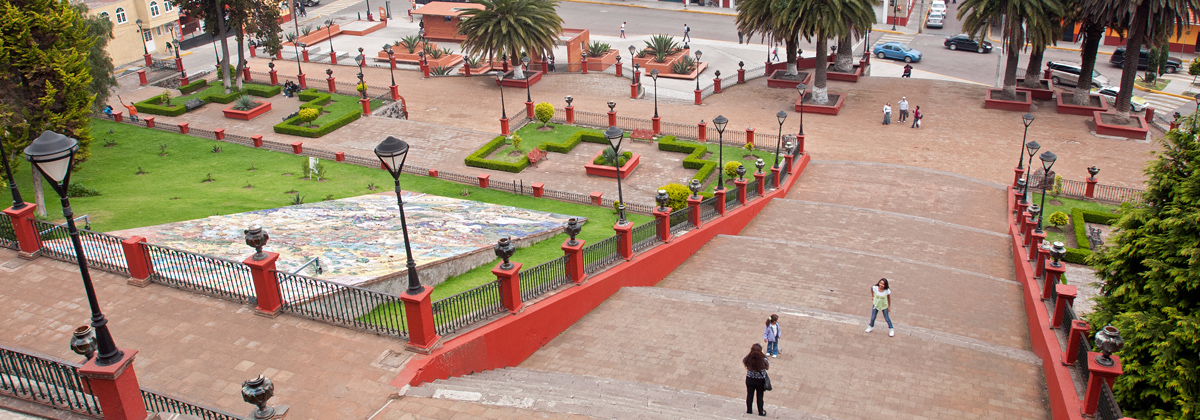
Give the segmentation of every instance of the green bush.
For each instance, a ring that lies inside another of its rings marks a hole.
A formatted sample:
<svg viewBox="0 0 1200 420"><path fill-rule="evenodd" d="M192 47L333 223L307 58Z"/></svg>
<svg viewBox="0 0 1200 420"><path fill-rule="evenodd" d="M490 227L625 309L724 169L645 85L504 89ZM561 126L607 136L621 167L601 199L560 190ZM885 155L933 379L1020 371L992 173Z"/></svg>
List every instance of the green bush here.
<svg viewBox="0 0 1200 420"><path fill-rule="evenodd" d="M326 105L332 101L332 95L328 93L324 93L318 92L314 87L297 93L297 97L306 103L301 106L321 106Z"/></svg>
<svg viewBox="0 0 1200 420"><path fill-rule="evenodd" d="M282 86L273 86L253 84L244 85L244 91L248 94L255 96L268 98L279 94L282 90Z"/></svg>
<svg viewBox="0 0 1200 420"><path fill-rule="evenodd" d="M361 118L361 112L348 112L341 116L325 122L317 128L310 128L297 125L302 122L299 115L293 117L273 126L276 133L293 135L312 138L318 138Z"/></svg>
<svg viewBox="0 0 1200 420"><path fill-rule="evenodd" d="M468 166L518 173L530 165L530 163L527 156L522 156L518 162L514 163L503 162L486 159L489 155L506 144L506 136L498 136L492 140L466 158L464 163Z"/></svg>
<svg viewBox="0 0 1200 420"><path fill-rule="evenodd" d="M725 162L724 171L726 177L732 179L737 177L737 168L742 165L740 162L735 161Z"/></svg>
<svg viewBox="0 0 1200 420"><path fill-rule="evenodd" d="M1047 222L1051 225L1056 227L1063 226L1069 223L1070 219L1068 215L1064 212L1060 211L1056 211L1047 218Z"/></svg>
<svg viewBox="0 0 1200 420"><path fill-rule="evenodd" d="M185 105L181 104L170 106L162 105L163 95L157 95L134 104L138 112L142 113L175 117L183 114L187 111Z"/></svg>
<svg viewBox="0 0 1200 420"><path fill-rule="evenodd" d="M231 89L231 92L227 94L221 93L212 93L202 98L206 101L224 104L228 104L233 102L239 97L245 94L244 90Z"/></svg>
<svg viewBox="0 0 1200 420"><path fill-rule="evenodd" d="M1092 255L1092 251L1087 249L1067 248L1063 260L1070 263L1079 264L1087 264L1087 259Z"/></svg>
<svg viewBox="0 0 1200 420"><path fill-rule="evenodd" d="M666 191L669 198L666 206L670 208L674 211L680 210L687 207L687 199L690 194L690 190L684 185L677 183L670 183L659 188Z"/></svg>
<svg viewBox="0 0 1200 420"><path fill-rule="evenodd" d="M187 95L204 88L208 86L208 83L206 79L198 79L191 82L185 85L180 87L179 90L183 95Z"/></svg>
<svg viewBox="0 0 1200 420"><path fill-rule="evenodd" d="M579 130L562 143L542 143L541 147L543 151L561 153L568 153L572 150L582 141L608 145L607 139L600 133L587 130Z"/></svg>
<svg viewBox="0 0 1200 420"><path fill-rule="evenodd" d="M553 116L555 111L553 105L546 102L542 102L535 106L535 116L538 121L542 122L544 128Z"/></svg>
<svg viewBox="0 0 1200 420"><path fill-rule="evenodd" d="M1081 210L1083 219L1087 222L1092 223L1110 225L1114 222L1121 216L1120 214L1091 210Z"/></svg>
<svg viewBox="0 0 1200 420"><path fill-rule="evenodd" d="M1083 222L1087 220L1084 214L1084 210L1077 208L1073 208L1071 218L1074 221L1073 226L1077 246L1082 249L1089 250L1089 242L1087 238L1086 224Z"/></svg>

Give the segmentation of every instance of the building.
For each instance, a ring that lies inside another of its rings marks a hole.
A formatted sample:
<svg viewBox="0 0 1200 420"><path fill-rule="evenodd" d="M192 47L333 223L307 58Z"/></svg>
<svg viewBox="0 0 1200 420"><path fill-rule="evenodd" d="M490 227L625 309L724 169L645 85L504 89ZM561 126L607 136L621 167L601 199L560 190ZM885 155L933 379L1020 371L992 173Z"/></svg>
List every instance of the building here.
<svg viewBox="0 0 1200 420"><path fill-rule="evenodd" d="M108 19L113 23L112 40L108 43L107 50L115 65L120 65L138 61L147 53L157 53L164 54L168 52L167 44L178 37L177 22L179 18L178 8L167 0L85 0L89 15L97 15Z"/></svg>

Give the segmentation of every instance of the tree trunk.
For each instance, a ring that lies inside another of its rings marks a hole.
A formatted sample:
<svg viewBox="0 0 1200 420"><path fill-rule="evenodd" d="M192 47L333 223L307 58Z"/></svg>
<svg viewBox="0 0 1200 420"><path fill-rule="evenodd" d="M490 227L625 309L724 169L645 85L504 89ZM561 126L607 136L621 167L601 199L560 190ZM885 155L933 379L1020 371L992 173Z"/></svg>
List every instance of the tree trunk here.
<svg viewBox="0 0 1200 420"><path fill-rule="evenodd" d="M1131 108L1130 102L1139 64L1138 53L1143 44L1146 28L1146 22L1149 18L1151 1L1143 1L1136 10L1127 37L1125 60L1123 64L1120 90L1114 104L1118 121L1126 124L1130 121L1129 117Z"/></svg>
<svg viewBox="0 0 1200 420"><path fill-rule="evenodd" d="M853 71L854 58L852 48L853 48L851 34L847 34L839 38L837 44L837 51L834 66L834 71L848 73Z"/></svg>
<svg viewBox="0 0 1200 420"><path fill-rule="evenodd" d="M43 187L42 182L42 178L37 170L33 165L29 165L32 173L32 184L35 197L36 215L40 216L44 218L47 216Z"/></svg>
<svg viewBox="0 0 1200 420"><path fill-rule="evenodd" d="M1037 49L1032 51L1028 60L1024 77L1024 81L1021 87L1036 88L1041 88L1041 67L1043 60L1045 48Z"/></svg>
<svg viewBox="0 0 1200 420"><path fill-rule="evenodd" d="M1081 26L1082 37L1081 62L1081 73L1071 101L1074 105L1085 106L1090 104L1090 92L1091 86L1098 48L1104 31L1104 26L1097 24L1089 18Z"/></svg>
<svg viewBox="0 0 1200 420"><path fill-rule="evenodd" d="M820 65L827 61L827 55L828 51L827 40L824 31L819 31L816 46L816 62L815 73L812 91L812 99L811 103L821 105L826 105L829 101L827 89L827 65Z"/></svg>
<svg viewBox="0 0 1200 420"><path fill-rule="evenodd" d="M799 39L798 34L792 34L785 42L787 64L787 71L785 75L794 76L798 74L798 65L797 65L800 53L799 52Z"/></svg>
<svg viewBox="0 0 1200 420"><path fill-rule="evenodd" d="M237 76L242 74L246 61L244 55L245 54L243 29L239 27L236 34L238 53L238 64L235 72L234 79L238 90L242 90L244 79Z"/></svg>
<svg viewBox="0 0 1200 420"><path fill-rule="evenodd" d="M1020 21L1010 27L1010 34L1007 41L1008 45L1008 54L1002 90L1002 98L1009 99L1016 99L1016 74L1019 63L1019 57L1020 51L1023 45L1023 31Z"/></svg>
<svg viewBox="0 0 1200 420"><path fill-rule="evenodd" d="M218 26L218 33L222 50L223 56L220 62L218 63L221 77L223 81L224 93L227 94L231 92L231 83L229 71L229 53L227 39L227 30L225 22L225 15L221 0L217 0L215 3L217 7L217 11L216 18Z"/></svg>

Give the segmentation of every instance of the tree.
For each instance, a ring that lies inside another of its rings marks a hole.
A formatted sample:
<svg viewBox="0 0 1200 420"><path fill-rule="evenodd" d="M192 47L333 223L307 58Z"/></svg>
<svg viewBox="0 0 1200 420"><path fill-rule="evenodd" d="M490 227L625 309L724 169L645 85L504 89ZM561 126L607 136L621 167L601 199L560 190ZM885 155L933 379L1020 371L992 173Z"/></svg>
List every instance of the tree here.
<svg viewBox="0 0 1200 420"><path fill-rule="evenodd" d="M737 11L736 24L739 30L743 31L747 37L753 37L756 33L773 40L783 40L785 45L787 68L785 74L793 76L798 74L797 61L799 37L799 26L800 16L798 8L800 3L795 1L753 0L737 1Z"/></svg>
<svg viewBox="0 0 1200 420"><path fill-rule="evenodd" d="M1200 56L1191 62L1189 66L1188 74L1194 76L1192 84L1195 84L1196 78L1198 76L1200 76Z"/></svg>
<svg viewBox="0 0 1200 420"><path fill-rule="evenodd" d="M1057 0L964 0L958 10L958 18L962 20L963 30L973 37L980 37L986 32L993 21L1003 21L1003 40L1006 46L1007 57L1001 97L1007 99L1016 99L1016 71L1019 64L1019 55L1028 42L1040 43L1042 48L1049 43L1044 33L1045 28L1054 26L1053 21L1061 15L1061 6Z"/></svg>
<svg viewBox="0 0 1200 420"><path fill-rule="evenodd" d="M1041 88L1041 68L1045 51L1048 46L1055 44L1062 28L1061 23L1066 14L1065 7L1057 0L1043 0L1042 9L1045 16L1037 19L1026 19L1026 41L1030 50L1029 60L1026 66L1026 73L1024 77L1024 87Z"/></svg>
<svg viewBox="0 0 1200 420"><path fill-rule="evenodd" d="M72 5L78 14L83 17L87 32L86 36L93 41L88 53L87 62L92 81L89 90L94 96L93 108L99 112L107 103L111 91L117 87L117 82L113 74L113 67L112 60L106 49L109 42L113 38L112 31L113 23L108 19L99 16L88 15L86 6L82 4Z"/></svg>
<svg viewBox="0 0 1200 420"><path fill-rule="evenodd" d="M1195 222L1200 216L1200 144L1197 140L1197 116L1185 118L1184 124L1191 129L1172 130L1162 139L1163 149L1146 169L1147 187L1141 203L1123 209L1110 245L1089 260L1103 283L1095 311L1088 318L1095 329L1110 324L1120 329L1126 344L1120 352L1124 374L1117 378L1113 390L1126 416L1136 418L1196 419L1200 417L1200 320L1200 252L1200 225Z"/></svg>
<svg viewBox="0 0 1200 420"><path fill-rule="evenodd" d="M241 89L242 80L236 76L242 71L245 60L245 34L250 34L262 38L264 48L273 52L282 47L278 33L282 30L279 24L281 13L279 3L272 0L174 0L180 3L181 12L197 19L203 19L210 34L220 39L222 52L220 70L226 93L231 92L234 83ZM227 35L230 30L236 35L238 58L237 63L231 67ZM234 69L234 74L230 74L230 68Z"/></svg>
<svg viewBox="0 0 1200 420"><path fill-rule="evenodd" d="M555 10L557 0L472 0L473 3L483 5L484 9L467 9L460 14L461 20L457 25L457 31L466 37L461 46L466 55L482 55L493 58L497 53L509 57L514 66L514 77L525 78L518 61L522 52L529 54L553 49L562 30L562 19Z"/></svg>
<svg viewBox="0 0 1200 420"><path fill-rule="evenodd" d="M297 116L297 120L300 122L306 123L307 126L311 127L311 123L318 117L320 113L318 109L312 108L303 108L298 111Z"/></svg>
<svg viewBox="0 0 1200 420"><path fill-rule="evenodd" d="M1081 28L1081 73L1077 81L1077 85L1073 93L1072 104L1084 106L1089 105L1091 94L1090 92L1096 60L1101 40L1105 28L1103 24L1098 22L1092 11L1078 7L1076 16L1079 16Z"/></svg>
<svg viewBox="0 0 1200 420"><path fill-rule="evenodd" d="M801 18L799 22L800 34L810 41L816 37L816 65L812 91L812 103L825 104L829 102L827 88L827 58L828 50L827 41L831 38L839 38L856 32L858 28L870 27L875 21L874 9L875 0L786 0L800 3L799 11Z"/></svg>
<svg viewBox="0 0 1200 420"><path fill-rule="evenodd" d="M553 105L546 102L542 102L535 106L535 116L537 120L541 121L545 128L550 119L552 119L555 111Z"/></svg>

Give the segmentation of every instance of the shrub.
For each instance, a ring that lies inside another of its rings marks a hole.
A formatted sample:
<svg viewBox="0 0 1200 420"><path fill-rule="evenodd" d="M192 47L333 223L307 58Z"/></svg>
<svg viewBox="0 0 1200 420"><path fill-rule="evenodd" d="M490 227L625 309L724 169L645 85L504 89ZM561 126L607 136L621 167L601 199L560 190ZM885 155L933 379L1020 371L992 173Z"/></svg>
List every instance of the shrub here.
<svg viewBox="0 0 1200 420"><path fill-rule="evenodd" d="M311 123L319 116L320 110L313 108L304 108L299 110L296 118L298 122L302 122L306 124L311 127Z"/></svg>
<svg viewBox="0 0 1200 420"><path fill-rule="evenodd" d="M438 66L430 68L431 75L443 76L450 75L454 67L442 66Z"/></svg>
<svg viewBox="0 0 1200 420"><path fill-rule="evenodd" d="M470 56L464 56L463 58L466 65L473 68L478 67L481 61L478 57Z"/></svg>
<svg viewBox="0 0 1200 420"><path fill-rule="evenodd" d="M298 93L299 100L307 102L301 106L307 105L310 106L322 106L327 104L332 101L332 95L328 93L323 93L319 92L314 88L309 88L311 89L304 90Z"/></svg>
<svg viewBox="0 0 1200 420"><path fill-rule="evenodd" d="M1070 263L1079 264L1087 264L1087 260L1093 253L1089 249L1067 248L1063 260Z"/></svg>
<svg viewBox="0 0 1200 420"><path fill-rule="evenodd" d="M732 179L737 177L737 168L742 165L740 162L734 161L730 161L725 163L724 172L727 177Z"/></svg>
<svg viewBox="0 0 1200 420"><path fill-rule="evenodd" d="M139 112L149 114L168 116L174 117L184 114L187 110L184 105L170 106L162 105L162 95L157 95L143 101L135 103L135 107Z"/></svg>
<svg viewBox="0 0 1200 420"><path fill-rule="evenodd" d="M395 45L402 46L406 49L408 54L413 54L420 43L420 38L415 35L411 35L403 38L399 41L396 41Z"/></svg>
<svg viewBox="0 0 1200 420"><path fill-rule="evenodd" d="M208 83L206 79L198 79L191 82L179 88L180 92L185 95L189 94L207 87Z"/></svg>
<svg viewBox="0 0 1200 420"><path fill-rule="evenodd" d="M670 183L659 188L666 191L668 195L667 207L668 207L675 211L685 208L687 205L687 199L690 194L690 190L684 185L677 183Z"/></svg>
<svg viewBox="0 0 1200 420"><path fill-rule="evenodd" d="M1064 183L1062 175L1056 175L1054 179L1054 183L1050 192L1053 198L1058 198L1061 193L1062 193L1063 189L1063 183Z"/></svg>
<svg viewBox="0 0 1200 420"><path fill-rule="evenodd" d="M86 186L80 183L71 183L68 187L68 196L72 198L83 197L87 197L98 196L102 194L94 189Z"/></svg>
<svg viewBox="0 0 1200 420"><path fill-rule="evenodd" d="M1047 220L1052 226L1057 227L1063 226L1069 223L1070 219L1068 215L1064 212L1060 211L1056 211L1049 216Z"/></svg>
<svg viewBox="0 0 1200 420"><path fill-rule="evenodd" d="M236 100L233 109L241 111L248 111L260 105L259 103L255 101L248 95L243 95Z"/></svg>
<svg viewBox="0 0 1200 420"><path fill-rule="evenodd" d="M678 74L690 74L694 65L695 65L695 61L691 57L686 56L682 57L671 65L671 69L673 73Z"/></svg>
<svg viewBox="0 0 1200 420"><path fill-rule="evenodd" d="M244 91L248 94L259 97L269 98L279 94L282 90L282 86L272 86L252 84L244 85Z"/></svg>
<svg viewBox="0 0 1200 420"><path fill-rule="evenodd" d="M169 90L165 90L161 93L160 98L160 103L161 103L167 106L171 106L171 98L172 98L171 94Z"/></svg>
<svg viewBox="0 0 1200 420"><path fill-rule="evenodd" d="M597 41L593 41L587 45L586 50L589 57L600 57L608 53L611 49L610 44Z"/></svg>
<svg viewBox="0 0 1200 420"><path fill-rule="evenodd" d="M601 144L608 145L608 140L604 137L602 133L588 130L579 130L562 143L543 143L541 146L544 151L551 151L559 153L568 153L572 150L582 141Z"/></svg>
<svg viewBox="0 0 1200 420"><path fill-rule="evenodd" d="M476 167L518 173L530 165L529 161L527 156L522 156L518 162L514 163L503 162L486 159L492 153L506 144L506 136L498 136L470 155L465 160L465 165L472 167Z"/></svg>
<svg viewBox="0 0 1200 420"><path fill-rule="evenodd" d="M202 98L203 99L210 102L214 102L224 104L228 104L233 102L245 93L243 90L232 89L230 93L227 94L223 93L211 93Z"/></svg>
<svg viewBox="0 0 1200 420"><path fill-rule="evenodd" d="M553 105L546 102L541 102L543 103L538 103L535 107L535 116L537 120L542 122L544 128L551 119L552 119L555 111Z"/></svg>
<svg viewBox="0 0 1200 420"><path fill-rule="evenodd" d="M660 63L665 61L665 56L672 54L680 50L672 37L664 34L662 34L652 36L650 40L645 41L647 51L655 56L655 61Z"/></svg>
<svg viewBox="0 0 1200 420"><path fill-rule="evenodd" d="M516 134L511 134L508 138L512 145L514 149L515 149L519 150L520 148L521 143L523 140L520 136Z"/></svg>
<svg viewBox="0 0 1200 420"><path fill-rule="evenodd" d="M1083 218L1086 222L1091 223L1110 225L1120 218L1120 214L1089 210L1080 210Z"/></svg>
<svg viewBox="0 0 1200 420"><path fill-rule="evenodd" d="M683 159L683 167L686 169L694 169L698 171L694 178L704 183L716 168L718 164L714 161L701 159L707 153L707 146L696 143L681 141L677 141L675 136L665 136L660 139L658 145L659 150L674 152L688 153L689 155Z"/></svg>
<svg viewBox="0 0 1200 420"><path fill-rule="evenodd" d="M1086 218L1083 213L1083 209L1073 208L1070 219L1074 221L1073 225L1076 243L1078 247L1085 250L1089 248L1089 243L1087 237L1086 226L1085 222Z"/></svg>

